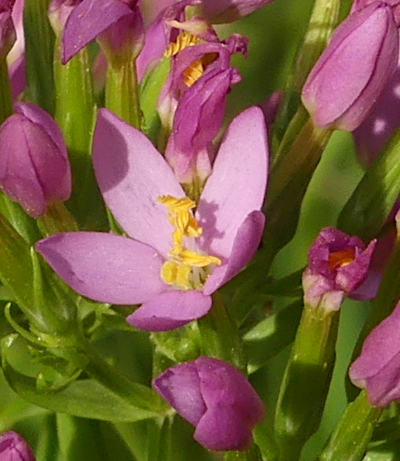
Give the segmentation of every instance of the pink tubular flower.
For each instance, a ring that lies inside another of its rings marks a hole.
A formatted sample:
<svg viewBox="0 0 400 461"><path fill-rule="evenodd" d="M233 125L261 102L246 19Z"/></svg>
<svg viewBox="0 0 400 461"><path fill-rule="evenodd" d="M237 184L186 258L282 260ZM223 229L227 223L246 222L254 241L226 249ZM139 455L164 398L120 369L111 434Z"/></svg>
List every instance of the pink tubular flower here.
<svg viewBox="0 0 400 461"><path fill-rule="evenodd" d="M14 100L25 90L26 86L25 52L25 45L23 23L23 18L24 0L16 0L12 10L12 19L15 27L16 35L16 41L7 56L7 60L13 97Z"/></svg>
<svg viewBox="0 0 400 461"><path fill-rule="evenodd" d="M66 147L61 131L56 123L47 112L31 103L19 103L15 105L16 113L8 118L2 125L0 129L0 184L4 192L20 203L27 213L34 217L38 217L46 213L47 207L51 202L67 200L71 193L71 172Z"/></svg>
<svg viewBox="0 0 400 461"><path fill-rule="evenodd" d="M155 331L174 329L206 314L212 306L212 293L232 278L250 261L258 246L264 226L264 215L260 212L266 188L268 157L268 145L264 118L261 110L254 107L243 112L232 122L222 143L212 171L200 198L195 215L190 211L197 205L187 198L169 166L144 135L105 109L100 111L94 138L94 166L98 182L106 203L130 238L102 233L80 232L59 234L37 243L36 248L60 276L80 294L99 301L117 304L143 304L127 320L137 328Z"/></svg>
<svg viewBox="0 0 400 461"><path fill-rule="evenodd" d="M326 128L335 128L352 131L359 126L366 117L395 71L398 57L398 32L391 6L387 2L376 1L365 8L350 15L336 30L328 46L312 70L303 88L302 95L303 103L312 116L314 121L318 126Z"/></svg>
<svg viewBox="0 0 400 461"><path fill-rule="evenodd" d="M393 313L379 324L369 335L365 341L360 355L352 365L349 371L351 381L357 386L366 390L371 404L378 407L384 407L388 405L392 402L400 399L400 302Z"/></svg>
<svg viewBox="0 0 400 461"><path fill-rule="evenodd" d="M139 81L148 72L160 61L170 44L176 42L178 36L183 30L196 36L207 37L210 32L210 24L204 19L194 17L187 20L185 12L187 6L196 6L201 4L201 0L185 0L171 4L161 12L146 30L144 47L137 60L137 66Z"/></svg>
<svg viewBox="0 0 400 461"><path fill-rule="evenodd" d="M201 444L211 450L244 450L250 446L252 439L251 430L265 418L265 410L262 402L246 378L233 366L223 361L208 357L200 357L196 361L184 363L168 369L153 381L153 385L162 397L174 407L180 415L196 427L194 438Z"/></svg>
<svg viewBox="0 0 400 461"><path fill-rule="evenodd" d="M190 46L184 49L175 56L171 73L163 89L159 99L159 112L164 125L169 127L172 119L172 131L166 150L166 157L180 182L187 184L199 179L202 184L210 172L213 155L212 143L221 128L225 112L227 96L233 84L240 82L241 78L236 69L229 66L232 54L238 52L247 53L247 39L238 35L234 35L225 42L216 41Z"/></svg>
<svg viewBox="0 0 400 461"><path fill-rule="evenodd" d="M327 227L322 230L309 251L309 264L303 275L304 299L306 304L312 307L323 306L329 310L338 310L346 294L350 296L364 281L367 277L376 243L376 240L370 242L367 248L357 236L350 236L333 227Z"/></svg>
<svg viewBox="0 0 400 461"><path fill-rule="evenodd" d="M63 63L67 62L90 42L97 38L109 60L117 59L121 56L137 57L143 45L143 23L141 13L136 0L82 0L73 10L66 21L63 39Z"/></svg>
<svg viewBox="0 0 400 461"><path fill-rule="evenodd" d="M0 437L0 457L1 461L35 461L34 455L30 447L24 439L17 433L13 431L9 431L1 434Z"/></svg>

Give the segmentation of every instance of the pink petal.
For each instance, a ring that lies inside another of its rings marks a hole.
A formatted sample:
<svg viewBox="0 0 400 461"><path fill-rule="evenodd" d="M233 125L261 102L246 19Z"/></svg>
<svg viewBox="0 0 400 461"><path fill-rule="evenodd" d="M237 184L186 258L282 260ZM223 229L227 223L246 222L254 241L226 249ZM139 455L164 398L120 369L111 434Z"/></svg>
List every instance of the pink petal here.
<svg viewBox="0 0 400 461"><path fill-rule="evenodd" d="M160 271L163 260L153 248L131 239L110 234L93 232L73 232L69 233L57 234L36 244L36 248L60 277L69 285L80 294L101 302L116 304L134 304L147 301L165 289L165 285L160 276Z"/></svg>
<svg viewBox="0 0 400 461"><path fill-rule="evenodd" d="M207 410L196 427L194 438L202 445L211 450L242 450L246 449L250 446L252 439L252 431L241 419L233 407L223 405L219 406L217 405Z"/></svg>
<svg viewBox="0 0 400 461"><path fill-rule="evenodd" d="M203 290L204 294L208 295L214 292L222 285L226 283L240 272L248 263L252 258L256 252L262 236L265 222L265 217L261 211L252 211L246 218L239 228L233 244L232 251L227 261L224 265L215 268L213 272L207 280Z"/></svg>
<svg viewBox="0 0 400 461"><path fill-rule="evenodd" d="M174 407L181 416L195 426L199 421L206 409L200 390L200 381L196 365L192 362L177 365L167 370L153 381L153 385L162 396L166 400Z"/></svg>
<svg viewBox="0 0 400 461"><path fill-rule="evenodd" d="M139 329L151 331L165 331L174 329L184 325L207 314L212 305L212 300L210 296L203 295L200 291L193 290L189 291L183 291L173 290L175 291L166 292L159 294L144 304L126 319L130 324Z"/></svg>
<svg viewBox="0 0 400 461"><path fill-rule="evenodd" d="M117 0L83 0L79 5L74 8L69 16L65 26L63 38L63 65L67 62L83 48L109 27L122 18L127 16L132 15L132 9L126 2Z"/></svg>
<svg viewBox="0 0 400 461"><path fill-rule="evenodd" d="M238 229L248 214L261 208L265 194L268 170L268 146L267 131L263 114L261 108L253 107L243 112L233 120L221 145L214 164L213 171L207 182L199 203L197 214L200 224L204 230L201 246L207 253L229 258Z"/></svg>
<svg viewBox="0 0 400 461"><path fill-rule="evenodd" d="M99 113L94 138L93 159L96 176L105 201L117 220L129 235L142 242L150 245L165 257L172 248L172 237L173 229L168 220L166 207L156 202L160 196L169 194L176 197L181 197L185 195L171 169L160 154L145 135L123 121L106 109L101 109Z"/></svg>

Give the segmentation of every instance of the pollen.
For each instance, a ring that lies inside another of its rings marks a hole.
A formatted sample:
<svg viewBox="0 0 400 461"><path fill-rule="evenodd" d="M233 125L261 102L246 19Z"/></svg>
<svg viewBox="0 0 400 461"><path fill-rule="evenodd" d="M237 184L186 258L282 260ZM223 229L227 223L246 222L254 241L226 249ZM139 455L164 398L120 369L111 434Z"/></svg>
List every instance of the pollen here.
<svg viewBox="0 0 400 461"><path fill-rule="evenodd" d="M216 53L209 53L204 55L201 59L195 61L183 71L183 78L184 82L187 87L191 87L204 73L208 65L215 61L219 55Z"/></svg>
<svg viewBox="0 0 400 461"><path fill-rule="evenodd" d="M170 44L164 53L164 56L168 58L177 55L181 51L190 46L196 45L202 42L202 39L186 31L182 31L178 36L175 42Z"/></svg>
<svg viewBox="0 0 400 461"><path fill-rule="evenodd" d="M355 249L353 248L349 248L349 249L332 252L329 257L328 264L330 268L334 270L340 268L340 267L344 267L350 264L354 261L355 257Z"/></svg>
<svg viewBox="0 0 400 461"><path fill-rule="evenodd" d="M169 254L169 260L164 263L161 269L161 276L164 282L168 284L184 290L193 289L201 289L203 283L207 277L212 266L221 264L221 260L217 257L200 253L185 247L184 242L185 237L197 238L201 235L203 230L193 215L192 210L196 207L196 203L187 197L181 198L176 198L169 195L158 197L158 202L164 205L168 210L168 219L174 228L172 235L173 247Z"/></svg>

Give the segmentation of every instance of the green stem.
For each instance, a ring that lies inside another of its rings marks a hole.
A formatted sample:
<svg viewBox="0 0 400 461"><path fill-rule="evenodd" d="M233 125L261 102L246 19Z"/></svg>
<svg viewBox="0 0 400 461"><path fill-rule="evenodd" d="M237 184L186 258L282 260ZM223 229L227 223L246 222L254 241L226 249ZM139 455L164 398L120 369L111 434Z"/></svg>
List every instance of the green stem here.
<svg viewBox="0 0 400 461"><path fill-rule="evenodd" d="M38 224L44 236L49 236L61 232L66 232L79 231L78 226L75 220L68 210L62 202L56 202L48 206L48 209L45 215L38 219Z"/></svg>
<svg viewBox="0 0 400 461"><path fill-rule="evenodd" d="M109 62L107 73L105 100L105 106L126 121L137 128L141 130L142 120L139 99L138 82L135 59L118 65L113 65Z"/></svg>
<svg viewBox="0 0 400 461"><path fill-rule="evenodd" d="M119 396L139 408L150 411L159 416L166 411L166 406L158 395L149 388L140 384L132 382L129 378L114 367L106 362L94 348L90 343L84 340L80 340L79 345L89 362L85 370L93 378Z"/></svg>
<svg viewBox="0 0 400 461"><path fill-rule="evenodd" d="M47 15L49 0L25 0L24 15L24 24L28 86L27 95L28 99L39 105L52 114L54 110L54 84L52 67L53 55L54 34L51 28Z"/></svg>
<svg viewBox="0 0 400 461"><path fill-rule="evenodd" d="M62 65L60 56L61 48L61 38L57 37L55 48L54 70L56 94L56 119L64 133L72 166L73 178L73 194L67 205L78 221L81 228L100 230L106 223L105 211L94 175L91 158L91 144L94 128L96 107L93 92L88 54L87 49L83 49L65 65Z"/></svg>
<svg viewBox="0 0 400 461"><path fill-rule="evenodd" d="M204 354L230 362L246 373L246 367L247 365L242 343L238 330L235 324L228 314L221 295L215 294L213 298L213 306L209 314L198 321L198 324L201 337L202 347Z"/></svg>
<svg viewBox="0 0 400 461"><path fill-rule="evenodd" d="M362 391L354 402L348 405L342 418L336 430L332 436L327 446L320 457L320 461L359 461L362 459L372 435L375 426L382 412L382 409L371 406L368 401L365 391Z"/></svg>
<svg viewBox="0 0 400 461"><path fill-rule="evenodd" d="M13 104L9 77L7 63L5 58L0 60L0 124L2 124L6 118L12 114L13 110Z"/></svg>
<svg viewBox="0 0 400 461"><path fill-rule="evenodd" d="M258 447L253 444L251 448L245 451L232 451L226 452L226 453L224 457L224 461L262 461L262 457L258 448Z"/></svg>
<svg viewBox="0 0 400 461"><path fill-rule="evenodd" d="M268 226L264 235L264 241L266 245L271 245L276 252L291 240L296 230L302 201L310 181L330 138L332 131L317 128L309 118L298 133L291 145L287 145L284 152L280 153L276 162L273 166L270 178L270 183L267 196L266 213L269 218ZM299 116L303 120L302 109Z"/></svg>
<svg viewBox="0 0 400 461"><path fill-rule="evenodd" d="M335 359L335 347L337 336L339 316L339 312L325 312L323 308L313 308L305 306L291 354L282 383L276 411L275 424L275 430L280 450L280 460L285 461L298 461L303 445L319 426L329 386Z"/></svg>

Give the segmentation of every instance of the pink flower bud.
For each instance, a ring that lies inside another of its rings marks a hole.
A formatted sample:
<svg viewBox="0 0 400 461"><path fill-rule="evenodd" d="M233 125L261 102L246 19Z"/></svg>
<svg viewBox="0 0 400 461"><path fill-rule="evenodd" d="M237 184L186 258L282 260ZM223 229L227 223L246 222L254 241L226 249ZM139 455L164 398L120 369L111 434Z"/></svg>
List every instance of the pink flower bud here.
<svg viewBox="0 0 400 461"><path fill-rule="evenodd" d="M249 447L252 439L251 430L264 419L265 413L264 405L246 378L233 366L223 361L208 357L201 357L192 362L187 362L168 369L154 380L153 384L156 389L177 411L184 418L196 427L194 438L205 447L212 450L243 450Z"/></svg>
<svg viewBox="0 0 400 461"><path fill-rule="evenodd" d="M42 109L30 103L17 103L16 108L16 113L8 118L0 128L0 184L5 193L20 203L27 213L34 217L38 217L46 213L48 204L57 201L64 201L68 199L71 193L71 176L70 165L64 140L59 127L49 114Z"/></svg>
<svg viewBox="0 0 400 461"><path fill-rule="evenodd" d="M34 455L30 447L24 439L17 433L13 431L9 431L4 433L0 435L0 457L1 461L35 461Z"/></svg>
<svg viewBox="0 0 400 461"><path fill-rule="evenodd" d="M334 128L352 131L360 125L372 108L376 100L395 71L398 57L398 32L391 6L384 2L376 1L365 8L350 15L336 30L329 45L315 65L303 88L302 95L302 101L318 126L326 128Z"/></svg>

